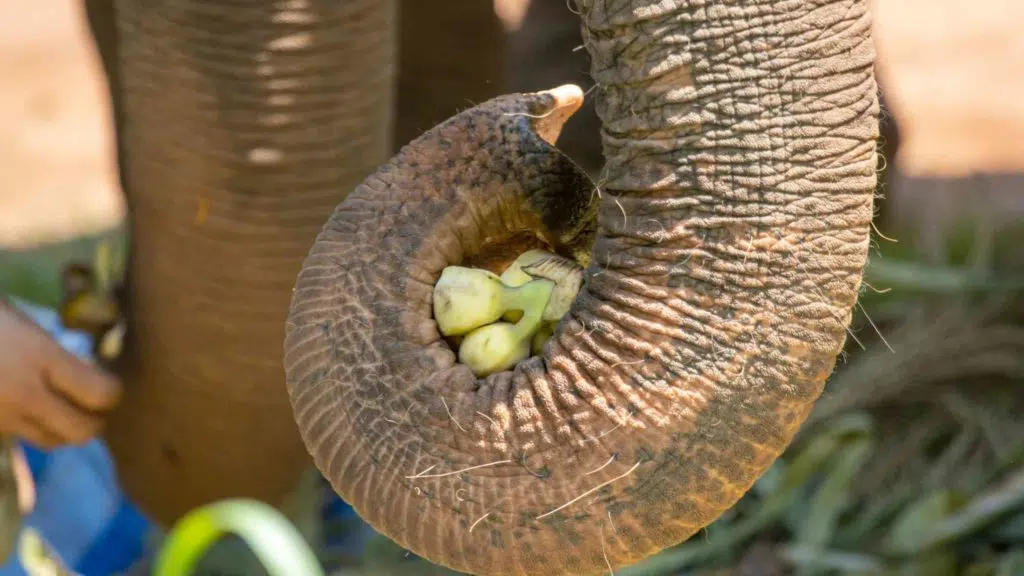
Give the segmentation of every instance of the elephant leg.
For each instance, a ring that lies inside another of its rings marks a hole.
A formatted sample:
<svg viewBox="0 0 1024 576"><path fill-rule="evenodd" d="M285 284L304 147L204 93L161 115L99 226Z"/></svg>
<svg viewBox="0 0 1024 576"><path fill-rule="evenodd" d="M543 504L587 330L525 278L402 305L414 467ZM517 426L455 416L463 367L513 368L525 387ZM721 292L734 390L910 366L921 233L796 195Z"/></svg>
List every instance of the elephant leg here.
<svg viewBox="0 0 1024 576"><path fill-rule="evenodd" d="M131 221L131 260L126 276L131 340L120 368L126 387L121 408L110 419L105 433L126 491L154 520L167 525L197 505L228 497L249 497L280 505L310 462L291 415L282 366L284 328L293 281L318 230L347 192L388 157L390 152L397 29L394 3L386 0L331 1L319 0L285 4L186 0L117 3L116 86L121 90L125 188Z"/></svg>
<svg viewBox="0 0 1024 576"><path fill-rule="evenodd" d="M491 2L475 0L451 0L441 3L418 0L403 0L400 4L400 39L397 106L394 136L396 149L457 112L497 95L503 90L504 32Z"/></svg>

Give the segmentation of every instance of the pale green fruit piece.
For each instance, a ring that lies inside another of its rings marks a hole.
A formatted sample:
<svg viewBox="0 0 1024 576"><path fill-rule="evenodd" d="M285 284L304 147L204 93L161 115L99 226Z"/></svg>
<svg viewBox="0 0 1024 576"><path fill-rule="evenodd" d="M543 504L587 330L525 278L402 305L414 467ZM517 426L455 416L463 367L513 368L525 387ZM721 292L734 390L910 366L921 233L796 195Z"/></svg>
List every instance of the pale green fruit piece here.
<svg viewBox="0 0 1024 576"><path fill-rule="evenodd" d="M583 283L583 268L572 260L550 253L522 266L522 271L534 278L542 278L555 282L555 286L542 317L545 322L557 322L568 312Z"/></svg>
<svg viewBox="0 0 1024 576"><path fill-rule="evenodd" d="M506 286L513 287L518 287L534 279L534 278L522 270L522 266L533 262L550 254L542 250L534 249L523 253L501 274L500 279ZM503 314L502 319L509 322L518 322L524 313L520 310L508 310Z"/></svg>
<svg viewBox="0 0 1024 576"><path fill-rule="evenodd" d="M535 249L523 253L501 274L501 281L508 286L519 286L533 279L540 278L550 280L555 283L555 288L542 316L543 320L549 322L556 322L562 318L569 309L583 283L583 268L574 261L552 253ZM509 310L502 316L503 320L514 322L521 318L522 312L518 310Z"/></svg>
<svg viewBox="0 0 1024 576"><path fill-rule="evenodd" d="M512 323L518 322L522 317L524 313L520 310L508 310L502 315L501 319Z"/></svg>
<svg viewBox="0 0 1024 576"><path fill-rule="evenodd" d="M501 275L500 278L503 283L510 287L515 287L520 286L533 279L531 276L523 271L519 260L515 260Z"/></svg>
<svg viewBox="0 0 1024 576"><path fill-rule="evenodd" d="M434 315L441 333L446 336L461 335L499 319L503 311L503 294L506 289L498 276L486 270L457 266L448 266L443 271L434 288L433 295Z"/></svg>
<svg viewBox="0 0 1024 576"><path fill-rule="evenodd" d="M544 345L553 335L556 324L551 322L544 322L531 339L531 353L534 355L538 355L542 354Z"/></svg>
<svg viewBox="0 0 1024 576"><path fill-rule="evenodd" d="M513 287L519 286L533 279L532 276L523 271L523 267L527 266L541 260L554 255L552 253L538 249L532 249L523 253L502 273L501 278L502 282L508 286Z"/></svg>
<svg viewBox="0 0 1024 576"><path fill-rule="evenodd" d="M513 324L504 322L496 323L481 327L469 333L463 341L459 349L459 361L470 367L476 377L481 377L512 368L518 362L528 357L530 352L530 339L522 337Z"/></svg>

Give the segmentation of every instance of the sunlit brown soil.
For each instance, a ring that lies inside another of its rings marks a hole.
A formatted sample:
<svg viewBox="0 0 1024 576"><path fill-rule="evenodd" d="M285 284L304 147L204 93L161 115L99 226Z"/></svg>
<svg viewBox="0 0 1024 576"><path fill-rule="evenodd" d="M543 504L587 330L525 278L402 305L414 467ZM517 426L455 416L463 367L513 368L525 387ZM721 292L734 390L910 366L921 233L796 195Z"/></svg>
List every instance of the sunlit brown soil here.
<svg viewBox="0 0 1024 576"><path fill-rule="evenodd" d="M49 0L45 2L0 2L0 133L0 246L21 246L45 238L58 238L111 226L121 217L122 207L116 191L105 91L79 0Z"/></svg>
<svg viewBox="0 0 1024 576"><path fill-rule="evenodd" d="M911 174L961 175L974 171L1000 172L1024 170L1024 34L1024 3L1017 0L875 0L876 44L882 59L882 82L904 128L905 140L900 160L902 169Z"/></svg>

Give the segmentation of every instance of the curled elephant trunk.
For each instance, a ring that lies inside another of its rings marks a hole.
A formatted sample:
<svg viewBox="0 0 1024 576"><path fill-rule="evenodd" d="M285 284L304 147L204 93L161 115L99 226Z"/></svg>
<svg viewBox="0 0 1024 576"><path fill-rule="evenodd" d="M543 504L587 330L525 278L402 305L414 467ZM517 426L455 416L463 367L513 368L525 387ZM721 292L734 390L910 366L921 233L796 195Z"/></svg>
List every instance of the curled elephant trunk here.
<svg viewBox="0 0 1024 576"><path fill-rule="evenodd" d="M476 574L598 574L639 560L691 536L734 504L783 451L813 407L842 347L867 257L879 115L867 2L662 2L587 0L580 7L586 46L591 55L607 166L599 191L552 143L582 94L570 87L496 98L451 118L414 141L352 192L321 231L298 277L287 326L285 364L292 406L307 448L334 487L378 530L431 561ZM584 286L542 353L510 369L478 380L443 340L431 315L431 289L445 267L481 258L527 232L554 251L569 255L590 248Z"/></svg>

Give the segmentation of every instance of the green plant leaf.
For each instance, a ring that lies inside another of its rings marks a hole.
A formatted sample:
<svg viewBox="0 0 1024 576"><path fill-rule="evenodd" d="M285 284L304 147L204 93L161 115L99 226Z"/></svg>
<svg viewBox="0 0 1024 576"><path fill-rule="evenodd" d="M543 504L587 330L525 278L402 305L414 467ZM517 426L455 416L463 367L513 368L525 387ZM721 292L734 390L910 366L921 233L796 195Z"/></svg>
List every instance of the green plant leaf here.
<svg viewBox="0 0 1024 576"><path fill-rule="evenodd" d="M1012 291L1024 291L1024 275L1016 274L991 274L973 269L930 265L919 262L904 260L878 259L872 258L866 270L866 280L879 289L890 289L907 292L949 294L956 295L967 292Z"/></svg>
<svg viewBox="0 0 1024 576"><path fill-rule="evenodd" d="M1017 548L1009 552L1004 555L999 563L995 576L1018 576L1024 573L1024 549Z"/></svg>
<svg viewBox="0 0 1024 576"><path fill-rule="evenodd" d="M926 494L917 500L911 503L895 521L885 540L884 547L887 553L895 555L910 554L921 550L923 541L927 538L932 527L953 512L956 504L956 498L951 490L942 490Z"/></svg>
<svg viewBox="0 0 1024 576"><path fill-rule="evenodd" d="M1020 468L1004 482L975 497L961 510L932 525L922 536L908 545L904 552L915 553L967 536L1024 507L1024 468Z"/></svg>
<svg viewBox="0 0 1024 576"><path fill-rule="evenodd" d="M815 546L807 546L796 544L782 548L782 556L791 563L804 569L809 569L850 573L863 573L878 574L883 571L884 564L881 559L868 554L847 552L825 549Z"/></svg>
<svg viewBox="0 0 1024 576"><path fill-rule="evenodd" d="M193 571L201 558L222 536L235 533L249 546L271 576L324 576L323 571L316 557L294 526L279 512L266 504L251 500L237 499L217 502L191 511L173 527L160 551L155 564L154 576L187 576Z"/></svg>
<svg viewBox="0 0 1024 576"><path fill-rule="evenodd" d="M956 554L950 549L940 549L923 554L912 559L899 567L895 574L897 576L958 576Z"/></svg>
<svg viewBox="0 0 1024 576"><path fill-rule="evenodd" d="M797 533L797 541L810 549L826 547L832 540L841 513L849 507L858 472L874 452L875 442L871 436L865 434L848 441L833 458L826 478L809 502L808 512ZM817 569L806 573L818 573Z"/></svg>

